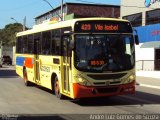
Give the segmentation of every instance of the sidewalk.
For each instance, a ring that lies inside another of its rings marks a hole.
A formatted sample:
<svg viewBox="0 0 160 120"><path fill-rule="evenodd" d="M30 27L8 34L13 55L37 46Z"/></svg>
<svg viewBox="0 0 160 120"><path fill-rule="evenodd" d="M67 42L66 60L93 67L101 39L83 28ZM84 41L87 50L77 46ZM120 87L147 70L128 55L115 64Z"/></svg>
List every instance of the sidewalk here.
<svg viewBox="0 0 160 120"><path fill-rule="evenodd" d="M141 86L153 88L160 89L160 71L136 71L136 73L137 79L136 77L137 85L139 85Z"/></svg>
<svg viewBox="0 0 160 120"><path fill-rule="evenodd" d="M156 78L160 80L160 71L136 71L136 76L147 77L152 78Z"/></svg>

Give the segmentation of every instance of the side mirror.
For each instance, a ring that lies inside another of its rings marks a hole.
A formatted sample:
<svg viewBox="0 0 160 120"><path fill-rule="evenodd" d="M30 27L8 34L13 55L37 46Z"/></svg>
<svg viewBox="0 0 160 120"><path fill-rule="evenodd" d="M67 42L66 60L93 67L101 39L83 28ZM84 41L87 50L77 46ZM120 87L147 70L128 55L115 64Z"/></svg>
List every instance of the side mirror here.
<svg viewBox="0 0 160 120"><path fill-rule="evenodd" d="M138 35L135 35L135 41L136 45L139 45L139 39Z"/></svg>

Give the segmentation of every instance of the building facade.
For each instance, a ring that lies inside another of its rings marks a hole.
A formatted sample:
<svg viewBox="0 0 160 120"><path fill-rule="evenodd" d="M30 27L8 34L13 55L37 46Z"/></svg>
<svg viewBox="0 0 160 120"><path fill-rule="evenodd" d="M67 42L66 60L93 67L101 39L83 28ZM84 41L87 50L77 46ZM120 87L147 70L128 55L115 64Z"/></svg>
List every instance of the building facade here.
<svg viewBox="0 0 160 120"><path fill-rule="evenodd" d="M120 14L121 18L129 20L132 24L135 29L136 29L139 36L140 41L140 45L136 46L136 57L137 69L142 70L160 70L160 0L121 0L121 10Z"/></svg>
<svg viewBox="0 0 160 120"><path fill-rule="evenodd" d="M127 19L131 21L133 26L141 26L153 24L158 23L160 23L160 0L133 0L135 1L131 0L121 0L121 10L120 14L121 18Z"/></svg>
<svg viewBox="0 0 160 120"><path fill-rule="evenodd" d="M120 6L116 5L110 5L94 4L90 4L74 3L65 3L63 6L63 20L71 19L76 18L93 17L104 17L115 18L119 18L120 16ZM58 18L56 19L60 21L61 17L61 6L60 6L56 8L43 14L36 17L35 20L36 24L39 24L52 18Z"/></svg>

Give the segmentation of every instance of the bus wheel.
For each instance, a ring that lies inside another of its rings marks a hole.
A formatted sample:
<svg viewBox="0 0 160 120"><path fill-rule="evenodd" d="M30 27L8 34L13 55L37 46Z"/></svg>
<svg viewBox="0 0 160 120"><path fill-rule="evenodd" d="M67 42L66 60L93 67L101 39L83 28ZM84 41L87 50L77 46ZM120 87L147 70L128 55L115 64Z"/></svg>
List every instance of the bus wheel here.
<svg viewBox="0 0 160 120"><path fill-rule="evenodd" d="M27 72L25 68L23 72L24 79L24 83L26 86L30 86L30 82L28 81Z"/></svg>
<svg viewBox="0 0 160 120"><path fill-rule="evenodd" d="M55 76L54 87L54 91L57 98L62 99L63 97L63 96L60 92L60 86L58 80L57 76L56 78Z"/></svg>

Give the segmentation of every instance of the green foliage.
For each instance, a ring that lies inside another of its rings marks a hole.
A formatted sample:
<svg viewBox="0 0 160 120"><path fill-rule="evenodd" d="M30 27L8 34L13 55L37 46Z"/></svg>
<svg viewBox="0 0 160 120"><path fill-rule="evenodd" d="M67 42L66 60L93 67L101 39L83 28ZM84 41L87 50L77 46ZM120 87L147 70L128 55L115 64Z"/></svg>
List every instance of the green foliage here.
<svg viewBox="0 0 160 120"><path fill-rule="evenodd" d="M23 27L23 25L19 23L13 23L15 24L10 24L6 25L4 29L0 29L0 41L2 41L4 46L11 46L15 45L16 35L16 33L22 31Z"/></svg>

